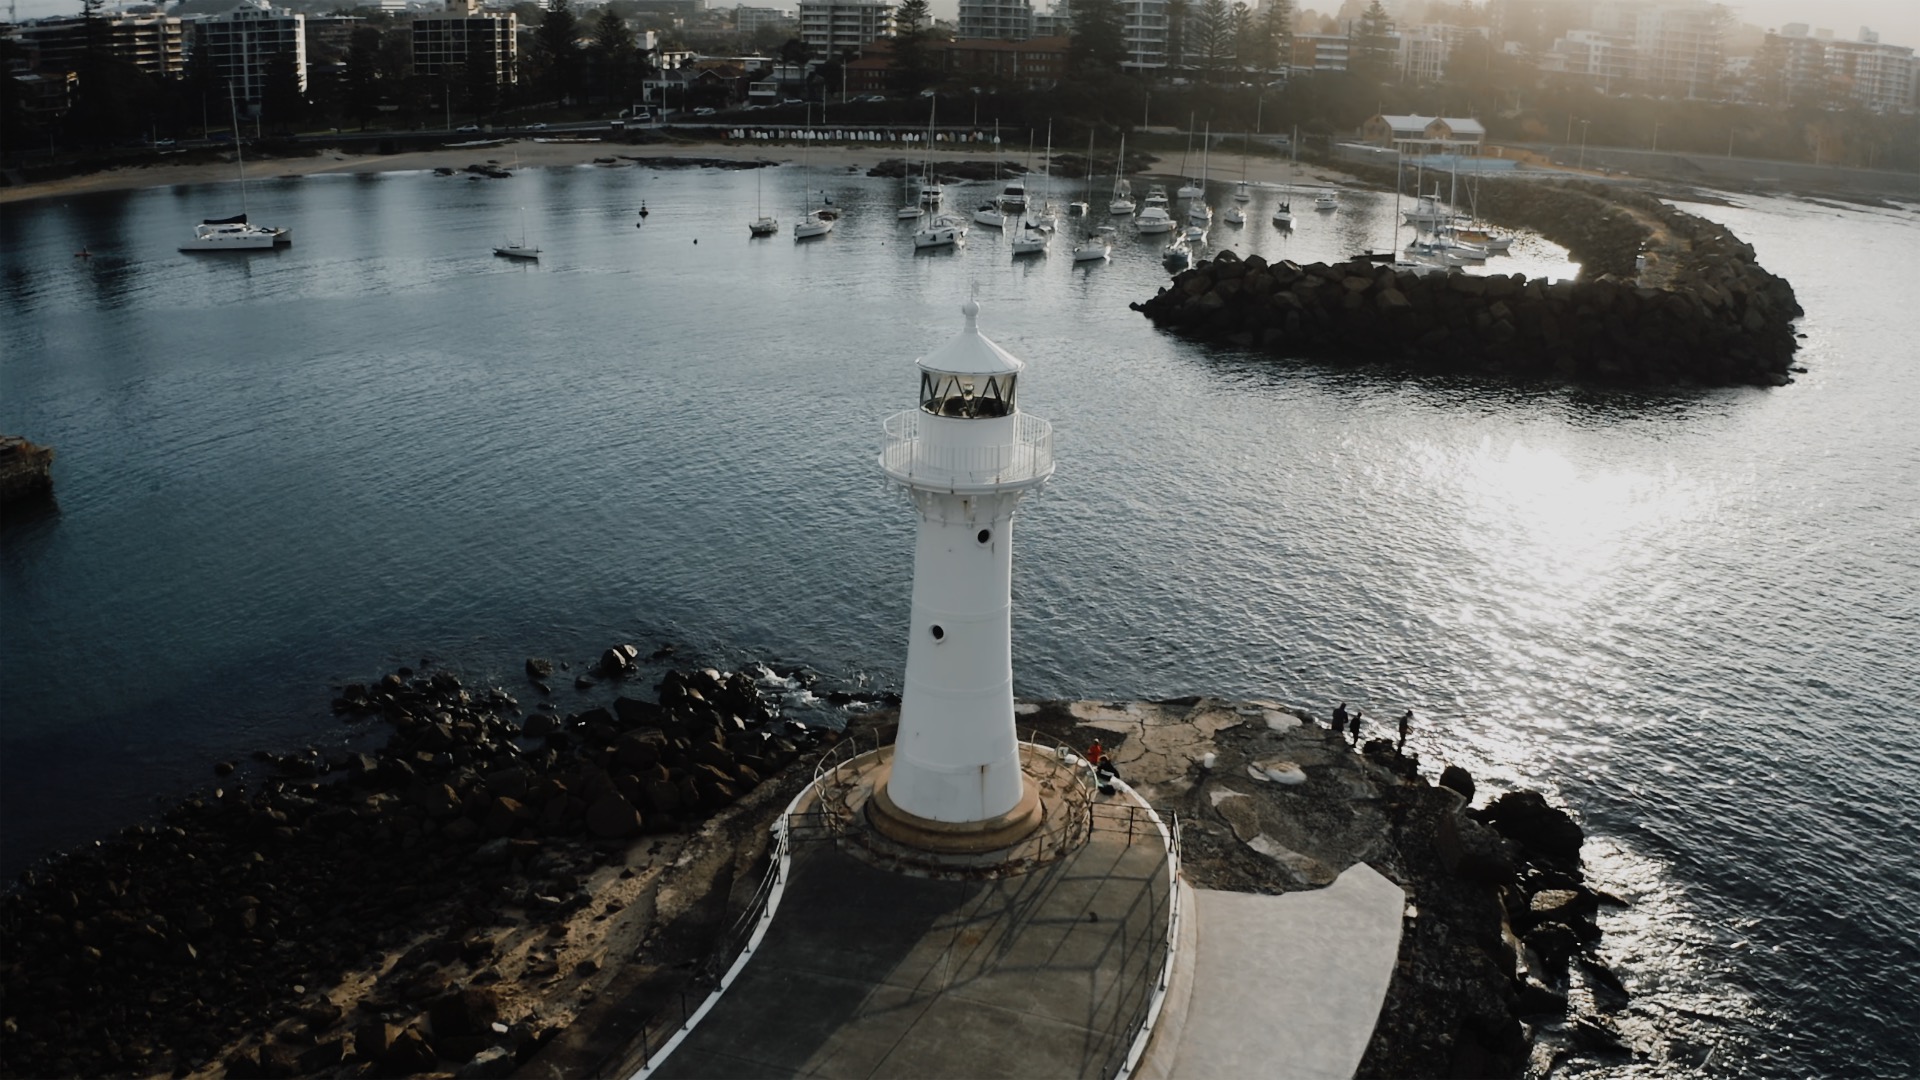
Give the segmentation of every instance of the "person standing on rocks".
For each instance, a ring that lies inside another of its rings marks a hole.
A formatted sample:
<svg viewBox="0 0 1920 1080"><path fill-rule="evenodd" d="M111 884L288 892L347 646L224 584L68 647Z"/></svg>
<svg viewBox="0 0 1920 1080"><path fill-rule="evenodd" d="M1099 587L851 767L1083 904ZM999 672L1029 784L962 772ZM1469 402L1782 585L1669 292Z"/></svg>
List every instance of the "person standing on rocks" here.
<svg viewBox="0 0 1920 1080"><path fill-rule="evenodd" d="M1356 709L1352 715L1349 724L1350 739L1356 748L1360 735L1363 710Z"/></svg>
<svg viewBox="0 0 1920 1080"><path fill-rule="evenodd" d="M1413 710L1407 709L1399 719L1398 726L1398 743L1396 747L1396 753L1404 752L1404 747L1413 718Z"/></svg>
<svg viewBox="0 0 1920 1080"><path fill-rule="evenodd" d="M1347 726L1349 718L1345 702L1341 701L1333 711L1333 721L1332 726L1334 731L1337 735L1342 733Z"/></svg>

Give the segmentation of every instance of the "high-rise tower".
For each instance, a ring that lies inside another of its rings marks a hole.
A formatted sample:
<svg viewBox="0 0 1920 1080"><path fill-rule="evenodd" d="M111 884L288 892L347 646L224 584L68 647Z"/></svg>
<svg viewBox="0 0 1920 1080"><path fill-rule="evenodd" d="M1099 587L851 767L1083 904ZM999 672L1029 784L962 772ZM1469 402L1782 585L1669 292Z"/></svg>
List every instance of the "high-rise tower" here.
<svg viewBox="0 0 1920 1080"><path fill-rule="evenodd" d="M919 406L887 419L880 463L887 476L907 490L919 515L907 663L900 724L888 775L868 805L873 826L898 841L939 850L986 850L1014 842L1037 826L1042 815L1037 792L1023 774L1013 713L1011 626L1012 520L1021 497L1047 480L1054 470L1049 423L1018 411L1017 382L1025 364L977 331L978 303L963 304L966 328L943 347L919 359Z"/></svg>

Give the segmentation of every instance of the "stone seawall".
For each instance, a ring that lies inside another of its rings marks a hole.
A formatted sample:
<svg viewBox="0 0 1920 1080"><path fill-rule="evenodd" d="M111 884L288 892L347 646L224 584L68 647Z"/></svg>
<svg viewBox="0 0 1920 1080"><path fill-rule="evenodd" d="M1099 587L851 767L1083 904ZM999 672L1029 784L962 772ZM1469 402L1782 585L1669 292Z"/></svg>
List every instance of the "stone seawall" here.
<svg viewBox="0 0 1920 1080"><path fill-rule="evenodd" d="M1789 382L1796 342L1792 321L1803 313L1788 282L1759 266L1752 249L1723 227L1667 206L1649 196L1584 184L1554 186L1488 182L1478 195L1481 209L1502 224L1528 227L1567 247L1584 268L1580 280L1567 282L1450 272L1422 277L1367 260L1304 266L1226 253L1182 273L1150 300L1132 305L1159 325L1201 338L1265 348L1276 353L1358 363L1376 361L1506 376L1645 384L1780 385ZM1644 254L1649 266L1636 276L1635 260Z"/></svg>

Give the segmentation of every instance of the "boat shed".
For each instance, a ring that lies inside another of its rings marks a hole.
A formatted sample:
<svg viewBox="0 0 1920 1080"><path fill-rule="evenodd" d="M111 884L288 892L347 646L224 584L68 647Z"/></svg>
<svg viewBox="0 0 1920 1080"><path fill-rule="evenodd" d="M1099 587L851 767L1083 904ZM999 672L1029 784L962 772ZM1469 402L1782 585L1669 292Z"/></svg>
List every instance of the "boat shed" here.
<svg viewBox="0 0 1920 1080"><path fill-rule="evenodd" d="M1364 122L1360 131L1364 141L1405 153L1422 154L1450 154L1476 156L1482 153L1486 138L1486 128L1477 119L1380 114Z"/></svg>

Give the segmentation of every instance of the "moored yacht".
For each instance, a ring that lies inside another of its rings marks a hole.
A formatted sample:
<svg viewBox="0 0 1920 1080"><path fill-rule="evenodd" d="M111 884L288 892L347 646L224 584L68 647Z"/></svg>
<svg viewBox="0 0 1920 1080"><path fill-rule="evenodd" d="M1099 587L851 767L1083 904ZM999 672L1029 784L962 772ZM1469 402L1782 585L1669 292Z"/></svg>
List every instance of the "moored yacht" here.
<svg viewBox="0 0 1920 1080"><path fill-rule="evenodd" d="M935 214L931 221L915 232L913 240L916 250L956 246L964 242L967 231L966 221L959 216L941 213Z"/></svg>
<svg viewBox="0 0 1920 1080"><path fill-rule="evenodd" d="M1172 232L1176 227L1176 223L1164 205L1159 206L1149 205L1141 210L1136 219L1136 230L1142 234L1158 234Z"/></svg>
<svg viewBox="0 0 1920 1080"><path fill-rule="evenodd" d="M284 228L270 228L250 224L245 213L230 218L205 220L196 226L192 239L179 249L184 252L210 252L272 249L277 245L290 243L289 231Z"/></svg>

